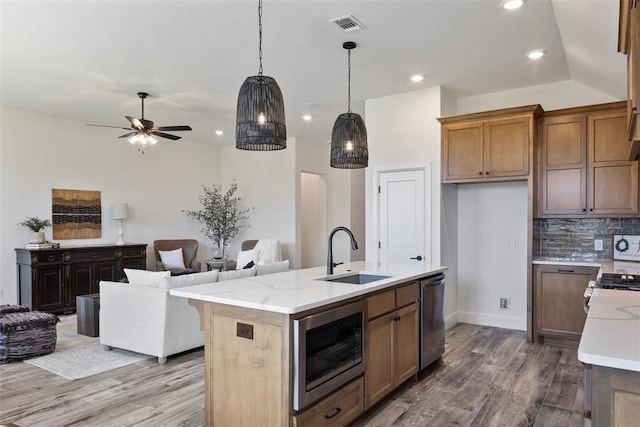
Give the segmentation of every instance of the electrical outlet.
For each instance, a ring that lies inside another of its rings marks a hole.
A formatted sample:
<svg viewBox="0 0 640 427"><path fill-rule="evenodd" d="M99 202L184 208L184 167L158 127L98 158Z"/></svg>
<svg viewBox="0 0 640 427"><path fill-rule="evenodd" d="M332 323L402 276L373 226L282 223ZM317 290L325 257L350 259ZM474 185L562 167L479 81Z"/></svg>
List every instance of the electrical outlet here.
<svg viewBox="0 0 640 427"><path fill-rule="evenodd" d="M518 238L514 238L513 240L512 247L515 248L519 248L520 244L520 239Z"/></svg>
<svg viewBox="0 0 640 427"><path fill-rule="evenodd" d="M601 239L595 239L594 242L594 250L598 251L602 251L603 249L603 240Z"/></svg>
<svg viewBox="0 0 640 427"><path fill-rule="evenodd" d="M510 298L502 297L500 299L499 309L502 310L510 310Z"/></svg>

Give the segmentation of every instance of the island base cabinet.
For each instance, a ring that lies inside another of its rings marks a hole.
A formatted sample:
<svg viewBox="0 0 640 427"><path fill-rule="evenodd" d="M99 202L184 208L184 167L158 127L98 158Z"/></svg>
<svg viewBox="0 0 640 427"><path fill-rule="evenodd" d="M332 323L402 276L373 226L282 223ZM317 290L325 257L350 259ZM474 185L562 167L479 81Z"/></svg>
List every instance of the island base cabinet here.
<svg viewBox="0 0 640 427"><path fill-rule="evenodd" d="M191 299L189 303L199 310L202 328L205 334L205 417L207 426L223 426L244 427L267 426L282 427L291 425L289 336L290 332L288 315L206 302ZM251 330L251 338L246 338L242 331Z"/></svg>
<svg viewBox="0 0 640 427"><path fill-rule="evenodd" d="M387 310L395 310L374 319L369 320L367 328L368 346L367 366L365 374L365 407L368 409L388 394L395 388L418 372L419 354L418 346L419 316L418 308L419 290L416 282L393 290L385 292L368 298L368 314L370 318Z"/></svg>
<svg viewBox="0 0 640 427"><path fill-rule="evenodd" d="M327 426L336 427L347 425L358 417L364 410L364 377L360 377L343 387L314 406L295 416L293 425L296 427L323 427Z"/></svg>
<svg viewBox="0 0 640 427"><path fill-rule="evenodd" d="M629 371L593 365L592 370L593 377L592 384L592 425L600 427L620 427L637 426L640 419L640 372Z"/></svg>

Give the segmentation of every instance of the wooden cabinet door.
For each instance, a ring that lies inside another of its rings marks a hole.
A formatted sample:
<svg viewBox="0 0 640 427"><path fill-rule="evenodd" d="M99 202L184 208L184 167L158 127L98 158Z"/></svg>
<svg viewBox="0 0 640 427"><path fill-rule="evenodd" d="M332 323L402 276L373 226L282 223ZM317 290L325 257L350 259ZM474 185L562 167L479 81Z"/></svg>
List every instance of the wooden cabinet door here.
<svg viewBox="0 0 640 427"><path fill-rule="evenodd" d="M484 178L503 177L527 176L529 172L529 129L531 120L527 117L489 120L484 124Z"/></svg>
<svg viewBox="0 0 640 427"><path fill-rule="evenodd" d="M583 307L583 294L590 280L595 280L599 268L564 266L545 266L535 265L534 299L536 319L536 328L535 335L539 335L573 340L578 341L581 336L586 317Z"/></svg>
<svg viewBox="0 0 640 427"><path fill-rule="evenodd" d="M394 316L393 342L395 359L394 359L396 384L400 384L415 374L418 370L419 356L418 341L419 316L418 311L418 304L413 304L397 311Z"/></svg>
<svg viewBox="0 0 640 427"><path fill-rule="evenodd" d="M32 309L50 312L63 312L65 305L64 281L65 277L64 271L65 267L62 265L47 266L34 268L33 273L32 283L34 283Z"/></svg>
<svg viewBox="0 0 640 427"><path fill-rule="evenodd" d="M93 267L93 278L91 286L91 293L99 293L99 281L116 281L116 265L115 261L109 261L105 262L96 263Z"/></svg>
<svg viewBox="0 0 640 427"><path fill-rule="evenodd" d="M75 308L76 304L76 296L94 293L92 284L93 278L93 265L89 263L83 263L79 264L72 264L69 268L69 281L67 291L66 303L67 307L71 307Z"/></svg>
<svg viewBox="0 0 640 427"><path fill-rule="evenodd" d="M637 215L639 211L638 198L638 161L628 161L629 148L627 138L626 116L624 111L589 116L588 161L588 196L589 214L610 216L619 215Z"/></svg>
<svg viewBox="0 0 640 427"><path fill-rule="evenodd" d="M484 174L483 165L483 126L482 122L470 122L466 123L461 123L444 125L442 129L443 147L443 180L450 180L471 179L476 180L482 178Z"/></svg>
<svg viewBox="0 0 640 427"><path fill-rule="evenodd" d="M368 347L367 358L367 366L365 374L365 407L368 408L392 391L394 387L394 381L392 331L395 313L390 313L369 322L367 326Z"/></svg>
<svg viewBox="0 0 640 427"><path fill-rule="evenodd" d="M542 216L547 215L584 215L586 211L586 137L587 129L585 116L574 116L572 117L552 117L544 119L542 126L542 186L540 206Z"/></svg>

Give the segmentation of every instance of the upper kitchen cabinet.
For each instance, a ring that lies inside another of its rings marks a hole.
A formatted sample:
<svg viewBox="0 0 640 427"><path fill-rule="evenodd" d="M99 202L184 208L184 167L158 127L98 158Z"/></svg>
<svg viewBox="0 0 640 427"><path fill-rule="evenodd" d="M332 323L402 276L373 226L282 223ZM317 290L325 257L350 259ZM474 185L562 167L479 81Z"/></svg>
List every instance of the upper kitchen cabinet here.
<svg viewBox="0 0 640 427"><path fill-rule="evenodd" d="M529 106L441 118L442 128L442 183L455 183L501 181L527 179L532 169L532 144L535 126L535 119L543 112L539 105Z"/></svg>
<svg viewBox="0 0 640 427"><path fill-rule="evenodd" d="M640 16L634 0L620 0L620 7L618 43L618 51L627 55L627 109L626 113L627 137L631 147L627 146L629 160L640 160L640 113L638 109L638 101L640 97L640 50Z"/></svg>
<svg viewBox="0 0 640 427"><path fill-rule="evenodd" d="M624 102L592 106L547 112L540 122L541 153L540 157L539 210L539 217L614 217L638 215L638 161L628 161L627 120Z"/></svg>

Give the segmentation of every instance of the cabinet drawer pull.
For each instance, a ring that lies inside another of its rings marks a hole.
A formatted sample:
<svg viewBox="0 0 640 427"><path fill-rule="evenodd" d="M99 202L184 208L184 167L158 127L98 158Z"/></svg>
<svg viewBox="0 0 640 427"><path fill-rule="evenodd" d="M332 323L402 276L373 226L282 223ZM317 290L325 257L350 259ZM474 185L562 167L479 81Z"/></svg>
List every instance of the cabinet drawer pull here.
<svg viewBox="0 0 640 427"><path fill-rule="evenodd" d="M134 250L130 250L129 253L129 255L134 255L135 253L135 251Z"/></svg>
<svg viewBox="0 0 640 427"><path fill-rule="evenodd" d="M479 171L478 173L481 177L483 175L482 171Z"/></svg>
<svg viewBox="0 0 640 427"><path fill-rule="evenodd" d="M98 256L98 254L96 253L92 253L91 256L93 258L97 258Z"/></svg>
<svg viewBox="0 0 640 427"><path fill-rule="evenodd" d="M55 260L55 257L52 255L50 255L46 258L48 259L46 260L51 262Z"/></svg>
<svg viewBox="0 0 640 427"><path fill-rule="evenodd" d="M400 316L396 316L392 319L397 322L398 321L402 318Z"/></svg>
<svg viewBox="0 0 640 427"><path fill-rule="evenodd" d="M594 209L592 208L590 208L590 210L592 213Z"/></svg>
<svg viewBox="0 0 640 427"><path fill-rule="evenodd" d="M586 212L586 208L583 208L582 211L585 212Z"/></svg>
<svg viewBox="0 0 640 427"><path fill-rule="evenodd" d="M487 171L486 170L485 175L489 175L490 173L491 172Z"/></svg>
<svg viewBox="0 0 640 427"><path fill-rule="evenodd" d="M559 272L574 273L575 271L571 269L558 269L557 271Z"/></svg>
<svg viewBox="0 0 640 427"><path fill-rule="evenodd" d="M331 414L327 414L325 415L325 419L330 419L334 417L340 413L341 412L341 408L340 407L336 407L335 412Z"/></svg>

